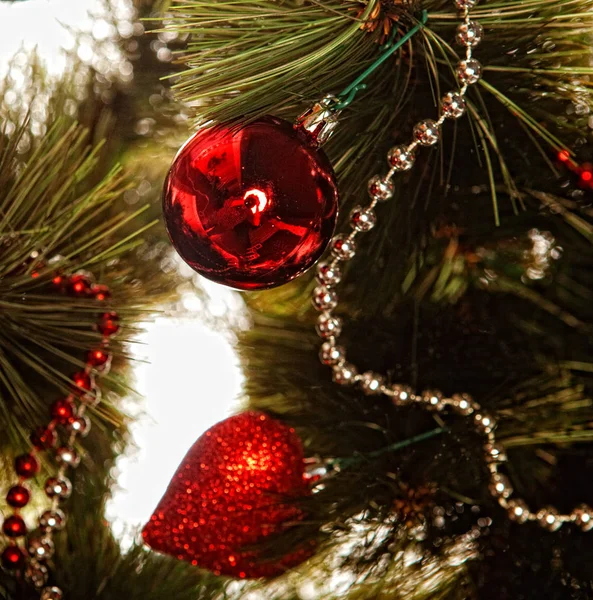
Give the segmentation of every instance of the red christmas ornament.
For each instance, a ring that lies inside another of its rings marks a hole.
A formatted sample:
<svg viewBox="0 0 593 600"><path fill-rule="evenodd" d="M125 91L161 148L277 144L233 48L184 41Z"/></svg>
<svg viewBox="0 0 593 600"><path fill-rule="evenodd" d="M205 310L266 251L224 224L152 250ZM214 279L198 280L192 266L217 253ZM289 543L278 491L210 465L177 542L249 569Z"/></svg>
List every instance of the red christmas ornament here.
<svg viewBox="0 0 593 600"><path fill-rule="evenodd" d="M252 546L269 535L281 532L287 524L303 518L305 514L290 501L311 494L304 477L303 452L301 442L291 428L261 413L246 412L218 423L199 438L184 458L150 520L143 530L143 538L152 548L220 574L244 578L275 576L303 561L312 553L312 546L298 548L280 559L266 562Z"/></svg>
<svg viewBox="0 0 593 600"><path fill-rule="evenodd" d="M70 293L75 296L87 296L90 292L92 283L90 278L83 274L76 274L71 277L67 284L67 288Z"/></svg>
<svg viewBox="0 0 593 600"><path fill-rule="evenodd" d="M286 121L268 116L236 128L222 125L201 130L183 146L174 161L164 186L163 207L165 222L172 243L183 259L195 270L207 278L241 290L254 290L274 287L290 281L311 267L324 251L333 233L337 214L338 192L333 170L324 152L314 147L308 138Z"/></svg>
<svg viewBox="0 0 593 600"><path fill-rule="evenodd" d="M111 354L100 347L89 352L87 356L87 363L92 366L99 370L106 370L108 367L111 360Z"/></svg>
<svg viewBox="0 0 593 600"><path fill-rule="evenodd" d="M30 440L34 447L39 450L49 449L56 445L57 441L57 433L53 428L41 426L36 428L34 432L31 433Z"/></svg>
<svg viewBox="0 0 593 600"><path fill-rule="evenodd" d="M111 292L107 285L103 285L97 284L92 286L90 292L95 298L97 300L101 302L105 302L111 298Z"/></svg>

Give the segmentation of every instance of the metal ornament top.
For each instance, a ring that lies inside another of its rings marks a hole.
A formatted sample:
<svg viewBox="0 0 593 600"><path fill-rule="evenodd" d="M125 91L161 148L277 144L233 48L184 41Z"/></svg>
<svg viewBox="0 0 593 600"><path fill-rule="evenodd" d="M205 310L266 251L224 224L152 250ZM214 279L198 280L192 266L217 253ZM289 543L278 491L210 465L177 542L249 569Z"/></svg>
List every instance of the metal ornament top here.
<svg viewBox="0 0 593 600"><path fill-rule="evenodd" d="M473 50L483 38L483 26L470 18L470 11L478 0L453 0L460 13L461 22L457 28L456 41L465 51L465 57L458 62L456 69L459 88L444 95L440 103L441 114L438 120L427 119L415 124L411 142L391 148L387 156L389 169L386 175L375 175L368 181L369 204L357 206L350 213L350 232L335 235L330 244L331 258L317 266L318 286L313 290L312 299L315 308L321 312L317 320L317 332L323 340L320 351L320 362L332 368L334 381L340 385L358 385L366 395L382 395L390 397L396 406L421 405L432 411L443 411L448 409L466 418L483 437L484 458L490 474L489 490L511 519L519 523L535 521L548 531L557 531L564 523L573 523L583 531L593 530L593 509L585 505L581 505L568 514L560 514L552 505L532 511L522 499L513 497L513 488L508 478L498 471L507 460L505 449L495 440L496 419L483 410L480 404L466 394L455 394L451 397L444 397L439 391L427 390L417 394L407 385L387 383L382 375L369 371L360 374L354 365L347 361L346 349L338 343L344 321L333 313L339 303L336 288L342 279L342 264L355 257L358 235L372 230L377 220L374 209L380 203L390 200L394 192L393 179L397 173L410 170L414 165L416 152L419 147L435 145L439 140L442 126L447 119L457 119L466 112L465 96L469 87L480 80L482 68L479 62L473 58ZM336 112L351 102L354 94L362 87L361 80L368 74L369 69L338 97L327 96L297 122L310 133L321 134L318 139L327 139L336 126ZM387 52L375 62L386 60ZM412 35L412 31L405 36L405 42Z"/></svg>

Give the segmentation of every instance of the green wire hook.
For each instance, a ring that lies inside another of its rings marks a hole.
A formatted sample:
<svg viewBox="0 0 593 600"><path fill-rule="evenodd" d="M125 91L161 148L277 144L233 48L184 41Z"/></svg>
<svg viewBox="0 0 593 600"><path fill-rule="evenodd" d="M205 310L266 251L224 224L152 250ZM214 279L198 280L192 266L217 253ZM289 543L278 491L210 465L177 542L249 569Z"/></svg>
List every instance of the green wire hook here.
<svg viewBox="0 0 593 600"><path fill-rule="evenodd" d="M428 15L426 10L424 10L419 23L409 31L394 44L393 43L394 32L389 40L384 46L384 51L362 74L340 93L337 96L339 102L332 107L333 110L341 110L352 103L357 93L362 90L367 88L367 84L361 83L386 60L393 54L425 25L428 19Z"/></svg>

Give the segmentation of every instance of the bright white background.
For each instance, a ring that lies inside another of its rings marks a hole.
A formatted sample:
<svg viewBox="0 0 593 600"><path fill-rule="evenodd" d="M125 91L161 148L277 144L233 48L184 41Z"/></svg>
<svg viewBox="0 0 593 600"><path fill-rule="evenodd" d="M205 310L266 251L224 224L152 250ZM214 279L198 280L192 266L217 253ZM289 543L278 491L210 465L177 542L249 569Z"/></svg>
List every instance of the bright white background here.
<svg viewBox="0 0 593 600"><path fill-rule="evenodd" d="M183 456L199 435L216 422L227 416L240 391L242 379L228 331L214 331L199 318L207 311L219 317L229 313L236 317L243 309L237 294L214 285L206 285L207 295L205 304L190 292L185 294L182 303L186 310L182 317L160 317L145 330L134 350L138 361L135 367L136 388L143 398L140 402L136 399L128 401L126 408L137 417L132 427L134 443L126 456L120 457L116 469L118 484L108 508L108 517L125 545L129 544L131 531L147 521ZM36 49L46 63L49 73L60 74L66 63L63 48L72 49L75 40L62 24L91 33L98 40L110 34L105 22L94 21L88 16L89 11L100 14L102 3L97 0L26 0L12 3L0 2L0 23L2 27L0 42L0 74L5 73L9 59L22 48ZM119 4L125 9L125 0L118 0ZM81 56L81 58L91 61L93 56ZM89 54L89 45L81 53Z"/></svg>

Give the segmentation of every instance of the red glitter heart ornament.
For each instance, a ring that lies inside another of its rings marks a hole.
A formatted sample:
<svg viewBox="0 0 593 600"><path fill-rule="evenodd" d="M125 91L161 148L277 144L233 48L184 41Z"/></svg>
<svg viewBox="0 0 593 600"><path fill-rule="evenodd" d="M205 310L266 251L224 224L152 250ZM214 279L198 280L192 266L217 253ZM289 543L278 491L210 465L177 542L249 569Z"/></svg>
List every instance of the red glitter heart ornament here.
<svg viewBox="0 0 593 600"><path fill-rule="evenodd" d="M282 531L305 515L292 501L312 493L304 477L303 447L294 430L262 413L250 411L229 418L215 425L201 436L187 453L142 534L145 542L155 550L168 554L219 574L245 578L276 576L311 556L312 546L301 547L275 561L264 561L253 546L268 536Z"/></svg>

